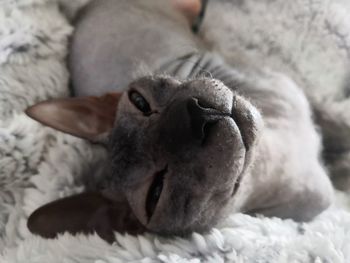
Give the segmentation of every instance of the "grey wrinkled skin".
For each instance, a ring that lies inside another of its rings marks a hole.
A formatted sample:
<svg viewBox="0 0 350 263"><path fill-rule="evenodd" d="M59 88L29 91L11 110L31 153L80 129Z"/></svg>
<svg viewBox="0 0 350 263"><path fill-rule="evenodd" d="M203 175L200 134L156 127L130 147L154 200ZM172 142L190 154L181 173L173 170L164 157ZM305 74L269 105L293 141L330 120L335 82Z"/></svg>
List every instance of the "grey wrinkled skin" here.
<svg viewBox="0 0 350 263"><path fill-rule="evenodd" d="M218 54L211 54L199 37L193 35L185 18L171 7L168 1L160 0L118 0L100 0L92 3L79 15L71 48L70 63L75 94L79 96L101 95L107 92L119 91L124 93L119 102L115 124L108 141L109 157L102 172L98 175L91 176L110 198L120 190L124 193L135 215L148 230L163 234L184 234L194 231L204 231L213 226L228 213L241 212L294 219L300 221L310 220L328 207L332 200L333 192L331 184L319 159L320 139L313 124L309 105L302 91L286 76L259 68L255 65L242 67L234 61L227 61ZM205 133L205 140L198 135L190 105L193 98L197 100L201 108L216 110L214 116L219 119ZM154 177L159 171L165 171L163 190L153 215L149 217L145 209L147 193ZM130 102L128 94L129 90L136 90L146 98L153 113L147 117ZM139 78L140 72L146 72L148 76Z"/></svg>

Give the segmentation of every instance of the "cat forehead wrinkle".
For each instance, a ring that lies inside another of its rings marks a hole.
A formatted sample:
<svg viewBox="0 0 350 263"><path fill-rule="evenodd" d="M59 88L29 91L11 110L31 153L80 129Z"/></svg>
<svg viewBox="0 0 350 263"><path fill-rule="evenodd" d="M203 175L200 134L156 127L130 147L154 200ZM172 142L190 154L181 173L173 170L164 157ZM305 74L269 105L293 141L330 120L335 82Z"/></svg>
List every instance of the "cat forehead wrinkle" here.
<svg viewBox="0 0 350 263"><path fill-rule="evenodd" d="M170 88L170 90L175 88L181 84L179 80L172 77L160 75L150 75L148 76L142 77L135 80L129 84L129 89L135 88L139 88L147 90L153 93L153 94L164 93L168 92Z"/></svg>
<svg viewBox="0 0 350 263"><path fill-rule="evenodd" d="M168 99L172 97L176 94L178 86L182 83L176 79L167 77L162 77L157 79L156 79L154 83L151 87L151 90L153 98L158 102L163 102L161 103L167 104Z"/></svg>

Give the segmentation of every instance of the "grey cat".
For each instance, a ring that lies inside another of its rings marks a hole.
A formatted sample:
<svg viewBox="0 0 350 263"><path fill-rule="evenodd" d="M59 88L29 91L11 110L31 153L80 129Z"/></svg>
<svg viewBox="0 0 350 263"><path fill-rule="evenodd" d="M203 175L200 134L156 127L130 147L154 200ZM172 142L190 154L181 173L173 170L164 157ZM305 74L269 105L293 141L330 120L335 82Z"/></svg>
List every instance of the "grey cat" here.
<svg viewBox="0 0 350 263"><path fill-rule="evenodd" d="M45 124L67 133L105 145L109 154L107 159L88 175L87 192L57 201L40 208L31 215L27 224L30 230L45 237L53 237L65 231L73 233L95 231L108 241L113 242L113 230L138 234L147 231L167 235L183 235L196 231L207 231L229 213L240 212L309 221L329 206L333 197L333 190L329 179L319 158L320 150L320 138L315 129L311 116L310 106L302 91L285 75L260 69L253 65L244 65L208 51L205 41L191 31L190 24L199 12L199 1L143 0L98 0L89 4L78 16L69 61L76 98L60 99L40 103L27 110L28 115Z"/></svg>

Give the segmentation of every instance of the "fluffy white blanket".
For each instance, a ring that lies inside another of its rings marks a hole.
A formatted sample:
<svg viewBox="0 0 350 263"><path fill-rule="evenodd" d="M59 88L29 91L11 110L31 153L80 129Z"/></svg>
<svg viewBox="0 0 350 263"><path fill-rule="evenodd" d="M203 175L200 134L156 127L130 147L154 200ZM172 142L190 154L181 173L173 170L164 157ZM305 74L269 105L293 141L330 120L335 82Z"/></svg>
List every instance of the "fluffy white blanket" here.
<svg viewBox="0 0 350 263"><path fill-rule="evenodd" d="M207 235L194 234L187 239L166 239L151 235L137 237L117 235L117 242L111 246L95 235L74 237L66 234L54 240L47 240L31 235L26 227L26 219L33 210L45 203L83 190L80 176L93 161L104 155L103 149L44 127L26 117L22 111L29 105L48 98L68 96L68 73L65 62L68 42L72 29L68 21L85 0L0 0L0 262L200 262L350 262L350 213L343 208L350 210L350 197L344 193L338 193L338 203L310 223L301 224L275 218L255 218L240 214L233 215ZM225 1L211 1L203 30L204 36L213 44L213 48L225 52L239 50L249 56L258 65L266 65L290 75L317 100L327 104L331 113L346 127L350 127L350 111L348 77L350 54L350 16L348 12L350 5L347 1L309 0L286 1L282 0L237 0ZM342 155L342 167L349 167L350 154Z"/></svg>

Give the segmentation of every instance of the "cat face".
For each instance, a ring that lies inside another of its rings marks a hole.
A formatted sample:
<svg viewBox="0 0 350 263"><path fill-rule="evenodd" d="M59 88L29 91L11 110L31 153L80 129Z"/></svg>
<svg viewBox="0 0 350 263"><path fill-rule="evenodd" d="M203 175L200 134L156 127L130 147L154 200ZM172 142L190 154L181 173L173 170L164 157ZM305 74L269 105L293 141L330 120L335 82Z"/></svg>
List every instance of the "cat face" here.
<svg viewBox="0 0 350 263"><path fill-rule="evenodd" d="M120 98L115 122L110 134L108 145L112 167L112 176L106 179L105 186L111 192L115 188L117 193L123 192L136 216L147 229L162 234L176 234L194 231L203 231L217 222L226 206L233 200L246 167L251 161L251 152L257 139L261 125L261 118L257 110L246 100L234 93L218 80L204 78L182 82L171 78L157 77L146 77L133 82Z"/></svg>

